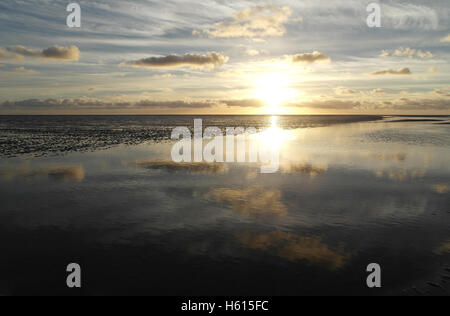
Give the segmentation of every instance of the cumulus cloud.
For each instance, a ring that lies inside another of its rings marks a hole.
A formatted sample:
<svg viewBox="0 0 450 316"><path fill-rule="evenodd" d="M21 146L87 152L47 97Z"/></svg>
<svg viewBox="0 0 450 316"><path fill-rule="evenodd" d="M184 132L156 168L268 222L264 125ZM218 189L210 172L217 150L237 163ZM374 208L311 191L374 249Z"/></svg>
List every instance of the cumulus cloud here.
<svg viewBox="0 0 450 316"><path fill-rule="evenodd" d="M7 50L10 53L21 56L33 58L38 58L46 60L57 61L78 61L80 58L80 50L75 46L61 47L63 46L55 46L45 49L41 50L37 49L29 49L23 46L15 46L13 47L8 47Z"/></svg>
<svg viewBox="0 0 450 316"><path fill-rule="evenodd" d="M260 51L253 49L249 49L246 51L247 55L252 56L252 57L260 55Z"/></svg>
<svg viewBox="0 0 450 316"><path fill-rule="evenodd" d="M439 69L438 71L437 67L434 66L428 69L429 74L430 73L439 73Z"/></svg>
<svg viewBox="0 0 450 316"><path fill-rule="evenodd" d="M220 54L215 52L211 52L204 55L191 54L187 54L183 56L171 55L163 57L152 57L139 60L135 61L127 62L122 63L121 66L128 66L142 68L176 68L180 67L203 68L208 68L210 69L221 66L227 62L228 62L229 58Z"/></svg>
<svg viewBox="0 0 450 316"><path fill-rule="evenodd" d="M335 89L335 93L339 95L353 95L358 93L358 91L342 87L339 87Z"/></svg>
<svg viewBox="0 0 450 316"><path fill-rule="evenodd" d="M10 52L3 49L0 49L0 60L15 61L16 61L20 62L24 60L24 58L22 56L15 54L10 53Z"/></svg>
<svg viewBox="0 0 450 316"><path fill-rule="evenodd" d="M242 37L253 38L274 37L283 36L286 32L284 25L292 14L292 10L288 7L279 7L272 5L265 6L256 6L252 8L241 11L233 15L233 19L230 21L216 23L211 29L204 30L205 33L214 38L235 38Z"/></svg>
<svg viewBox="0 0 450 316"><path fill-rule="evenodd" d="M450 35L447 36L441 39L441 43L450 43Z"/></svg>
<svg viewBox="0 0 450 316"><path fill-rule="evenodd" d="M384 58L391 57L406 57L411 58L426 59L430 59L434 58L434 54L429 51L425 51L414 49L408 47L406 48L401 47L392 52L392 53L384 49L380 55L380 57Z"/></svg>
<svg viewBox="0 0 450 316"><path fill-rule="evenodd" d="M29 69L27 69L24 67L20 67L15 69L15 72L24 74L28 75L32 75L39 74L39 72Z"/></svg>
<svg viewBox="0 0 450 316"><path fill-rule="evenodd" d="M331 60L330 58L323 53L316 51L312 53L295 54L297 55L290 56L292 62L297 63L309 63L307 64L322 62L330 62Z"/></svg>
<svg viewBox="0 0 450 316"><path fill-rule="evenodd" d="M372 94L383 94L387 92L385 90L381 88L377 88L377 89L372 90Z"/></svg>
<svg viewBox="0 0 450 316"><path fill-rule="evenodd" d="M436 96L445 97L450 97L450 92L448 91L443 91L439 89L436 89L434 92L434 94L438 95Z"/></svg>
<svg viewBox="0 0 450 316"><path fill-rule="evenodd" d="M375 76L382 75L411 75L412 73L410 69L406 67L398 70L394 70L390 69L383 70L371 73L371 75Z"/></svg>

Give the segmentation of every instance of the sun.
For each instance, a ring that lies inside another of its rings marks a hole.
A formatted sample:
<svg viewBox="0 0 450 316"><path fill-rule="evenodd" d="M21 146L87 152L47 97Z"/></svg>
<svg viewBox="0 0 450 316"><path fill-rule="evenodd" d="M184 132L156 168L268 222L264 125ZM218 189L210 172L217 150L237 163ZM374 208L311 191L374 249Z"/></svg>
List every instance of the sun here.
<svg viewBox="0 0 450 316"><path fill-rule="evenodd" d="M281 73L270 73L263 76L259 77L255 80L255 89L254 93L256 98L264 101L266 105L263 109L263 114L274 115L284 114L288 111L282 105L295 98L296 94L295 90L289 87L291 83L288 75Z"/></svg>

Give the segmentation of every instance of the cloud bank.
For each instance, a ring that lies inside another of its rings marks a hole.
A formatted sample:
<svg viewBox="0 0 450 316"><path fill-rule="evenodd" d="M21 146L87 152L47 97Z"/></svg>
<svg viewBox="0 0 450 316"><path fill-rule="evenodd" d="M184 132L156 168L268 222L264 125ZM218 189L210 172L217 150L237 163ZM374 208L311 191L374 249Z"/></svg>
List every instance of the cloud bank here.
<svg viewBox="0 0 450 316"><path fill-rule="evenodd" d="M162 101L144 99L136 102L120 102L106 101L93 98L77 98L72 99L31 99L19 101L6 101L0 104L0 111L48 111L91 110L109 111L132 110L181 109L207 109L221 107L256 109L266 106L266 103L262 100L257 99L213 100L184 100ZM355 99L332 98L311 100L300 102L285 103L283 106L289 108L300 108L334 110L339 111L356 110L362 113L372 110L450 110L450 98L448 98L448 93L438 90L438 92L434 92L435 97L421 98L417 98L413 99L402 97L393 98L389 101L378 100L371 98L362 97Z"/></svg>

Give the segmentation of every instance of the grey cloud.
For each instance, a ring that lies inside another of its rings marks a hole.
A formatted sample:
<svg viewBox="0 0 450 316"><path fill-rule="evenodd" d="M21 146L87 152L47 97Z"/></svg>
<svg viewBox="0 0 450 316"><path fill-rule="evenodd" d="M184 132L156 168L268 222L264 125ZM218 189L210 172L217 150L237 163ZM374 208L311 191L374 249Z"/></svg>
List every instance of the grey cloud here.
<svg viewBox="0 0 450 316"><path fill-rule="evenodd" d="M165 101L143 100L136 102L113 102L100 100L91 98L79 99L73 98L75 99L31 99L19 101L6 101L0 104L0 110L46 110L44 109L54 110L58 109L65 110L75 109L112 110L146 108L209 108L218 104L216 101L200 101L196 102L192 101L177 100L173 101Z"/></svg>
<svg viewBox="0 0 450 316"><path fill-rule="evenodd" d="M361 102L357 101L351 101L332 99L328 99L330 100L310 101L300 103L296 103L290 104L290 106L297 107L307 108L328 109L333 109L337 110L342 109L355 109L360 107L361 106Z"/></svg>
<svg viewBox="0 0 450 316"><path fill-rule="evenodd" d="M11 110L20 109L30 110L57 109L101 109L122 108L131 106L133 104L126 102L120 103L116 103L104 101L93 99L27 99L29 100L13 101L6 101L0 104L0 110L3 109Z"/></svg>
<svg viewBox="0 0 450 316"><path fill-rule="evenodd" d="M216 103L207 101L202 102L184 101L160 101L146 100L142 100L135 104L136 107L142 107L175 108L208 108L212 107L217 104Z"/></svg>
<svg viewBox="0 0 450 316"><path fill-rule="evenodd" d="M323 53L316 51L312 53L297 54L297 55L290 56L292 62L297 63L310 63L308 64L319 62L330 62L331 60L330 58Z"/></svg>
<svg viewBox="0 0 450 316"><path fill-rule="evenodd" d="M41 110L112 110L156 108L177 109L204 109L219 106L237 107L260 108L266 104L261 100L256 99L240 100L220 100L190 101L182 100L166 101L144 100L136 102L113 102L87 98L85 99L33 99L18 101L7 101L0 104L0 111L5 110L21 110L26 111ZM405 98L401 98L388 101L380 101L369 99L350 100L336 99L316 100L294 103L287 103L282 106L290 107L324 109L339 110L357 110L361 111L370 110L450 110L450 98L443 98L443 96L449 96L437 93L437 97L428 99L420 98L413 99Z"/></svg>
<svg viewBox="0 0 450 316"><path fill-rule="evenodd" d="M229 58L220 54L215 52L212 52L205 55L187 54L183 56L171 55L163 57L152 57L135 61L127 62L122 63L121 66L128 66L142 68L174 68L181 67L204 68L213 68L221 66L227 62L228 62Z"/></svg>
<svg viewBox="0 0 450 316"><path fill-rule="evenodd" d="M262 100L256 99L244 99L242 100L223 100L220 102L226 105L226 106L233 107L255 107L255 108L259 107L263 107L265 104Z"/></svg>
<svg viewBox="0 0 450 316"><path fill-rule="evenodd" d="M41 50L33 49L29 49L23 46L16 46L12 47L8 47L7 51L21 56L35 58L39 58L47 60L58 61L78 61L80 58L80 50L75 46L61 47L63 46L55 46L45 49Z"/></svg>
<svg viewBox="0 0 450 316"><path fill-rule="evenodd" d="M383 75L411 75L412 73L410 69L406 67L404 68L402 68L396 71L397 70L388 69L375 72L374 72L370 74L374 76Z"/></svg>

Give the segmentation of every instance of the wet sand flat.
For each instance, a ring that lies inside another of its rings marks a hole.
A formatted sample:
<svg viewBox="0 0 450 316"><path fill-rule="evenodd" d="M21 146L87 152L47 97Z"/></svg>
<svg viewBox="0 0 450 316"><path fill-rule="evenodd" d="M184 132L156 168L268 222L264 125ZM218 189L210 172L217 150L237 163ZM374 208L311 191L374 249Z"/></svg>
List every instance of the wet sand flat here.
<svg viewBox="0 0 450 316"><path fill-rule="evenodd" d="M65 283L67 263L78 262L83 268L83 287L78 294L95 295L291 295L448 295L450 268L450 164L450 127L429 122L392 123L388 120L348 117L247 118L247 125L270 126L272 133L265 133L261 144L280 147L280 168L275 174L260 174L260 164L218 163L175 164L170 155L173 143L168 139L152 138L150 130L167 130L192 121L192 117L159 118L137 124L130 118L86 118L82 126L93 120L87 150L64 150L67 142L75 142L82 128L78 125L76 134L58 143L40 143L30 134L29 149L22 154L13 148L0 157L0 187L2 206L0 213L0 251L4 260L0 260L0 291L1 295L46 294L70 294ZM25 133L63 134L67 121L54 125L55 132L49 133L48 118L34 118L35 123L26 123L16 146L23 141ZM375 292L366 287L366 266L374 261L383 268L383 288ZM233 117L210 117L205 125L238 126L243 122ZM3 145L9 140L2 131ZM145 136L133 142L135 134ZM9 123L2 122L3 131Z"/></svg>

